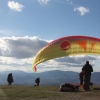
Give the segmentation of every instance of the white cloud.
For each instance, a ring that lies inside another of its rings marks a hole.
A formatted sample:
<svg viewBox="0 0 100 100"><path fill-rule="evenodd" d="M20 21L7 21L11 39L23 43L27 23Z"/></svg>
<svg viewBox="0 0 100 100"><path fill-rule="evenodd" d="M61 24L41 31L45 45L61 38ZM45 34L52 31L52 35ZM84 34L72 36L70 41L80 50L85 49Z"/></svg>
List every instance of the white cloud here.
<svg viewBox="0 0 100 100"><path fill-rule="evenodd" d="M51 0L39 0L37 1L41 4L46 4Z"/></svg>
<svg viewBox="0 0 100 100"><path fill-rule="evenodd" d="M12 36L14 37L8 37L0 38L0 66L4 66L5 67L0 67L0 70L13 70L11 69L16 70L29 71L29 72L32 71L32 65L34 58L34 57L41 48L45 46L48 43L49 39L48 41L43 39L41 39L35 36L33 37L27 37L29 36L23 37L18 37ZM86 60L89 60L92 65L96 65L94 64L96 63L92 62L98 59L100 59L99 57L95 56L71 56L67 57L64 57L51 60L45 61L47 62L40 63L37 67L38 72L48 71L53 70L64 70L69 71L67 70L74 71L80 71L82 67Z"/></svg>
<svg viewBox="0 0 100 100"><path fill-rule="evenodd" d="M10 37L0 38L0 44L1 42L0 47L0 56L8 57L21 58L29 58L35 55L40 49L41 48L48 43L47 42L47 41L42 40L35 36L36 37L30 37L32 38L28 37Z"/></svg>
<svg viewBox="0 0 100 100"><path fill-rule="evenodd" d="M13 1L9 1L8 3L8 7L13 10L16 11L21 12L23 7L25 7L23 5L18 3L18 2Z"/></svg>
<svg viewBox="0 0 100 100"><path fill-rule="evenodd" d="M28 72L32 71L32 67L33 59L37 52L44 46L48 43L48 41L40 39L37 37L36 36L32 37L27 37L29 36L23 37L16 37L12 36L14 37L6 37L0 38L0 44L1 42L0 47L0 66L4 66L6 67L1 68L3 67L0 67L0 70L4 71L5 70L15 70L19 69L17 70L30 71Z"/></svg>
<svg viewBox="0 0 100 100"><path fill-rule="evenodd" d="M84 64L85 64L88 59L90 63L90 64L95 67L94 71L95 69L96 71L96 67L97 65L93 62L96 61L98 58L100 61L100 58L96 56L90 55L86 56L88 55L78 55L80 56L76 55L78 56L68 56L60 58L58 58L46 61L41 63L37 65L37 72L41 72L45 71L56 70L71 71L80 72Z"/></svg>
<svg viewBox="0 0 100 100"><path fill-rule="evenodd" d="M74 11L76 11L80 12L80 15L84 15L89 12L90 12L89 9L88 9L84 7L80 6L81 7L74 8Z"/></svg>
<svg viewBox="0 0 100 100"><path fill-rule="evenodd" d="M71 4L74 3L70 0L65 0Z"/></svg>
<svg viewBox="0 0 100 100"><path fill-rule="evenodd" d="M23 66L17 66L17 67L13 65L14 66L8 65L0 65L0 72L5 71L18 70L24 71L25 72L32 73L33 71L32 72L32 67L30 66L27 67Z"/></svg>
<svg viewBox="0 0 100 100"><path fill-rule="evenodd" d="M1 28L0 32L0 36L1 34L4 35L11 36L9 35L13 36L11 35L16 35L17 33L21 33L19 31L15 30L2 30Z"/></svg>

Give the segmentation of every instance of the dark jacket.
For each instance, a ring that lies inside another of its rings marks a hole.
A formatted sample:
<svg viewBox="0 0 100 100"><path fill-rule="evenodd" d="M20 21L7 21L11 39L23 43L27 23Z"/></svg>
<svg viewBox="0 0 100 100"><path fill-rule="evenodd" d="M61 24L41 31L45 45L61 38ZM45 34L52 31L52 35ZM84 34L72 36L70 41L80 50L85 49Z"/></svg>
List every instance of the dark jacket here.
<svg viewBox="0 0 100 100"><path fill-rule="evenodd" d="M34 81L37 83L40 83L40 78L38 78Z"/></svg>
<svg viewBox="0 0 100 100"><path fill-rule="evenodd" d="M82 69L83 72L84 70L84 74L88 76L91 76L91 72L93 72L93 69L91 65L89 64L85 64Z"/></svg>
<svg viewBox="0 0 100 100"><path fill-rule="evenodd" d="M10 75L9 73L7 79L8 83L12 83L13 81L13 77L11 72Z"/></svg>

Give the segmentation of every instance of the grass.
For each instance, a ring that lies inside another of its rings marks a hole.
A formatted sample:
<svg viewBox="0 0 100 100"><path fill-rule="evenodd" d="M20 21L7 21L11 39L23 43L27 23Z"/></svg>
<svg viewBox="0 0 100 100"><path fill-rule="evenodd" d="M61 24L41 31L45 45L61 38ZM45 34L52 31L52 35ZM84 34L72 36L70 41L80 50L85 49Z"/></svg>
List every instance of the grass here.
<svg viewBox="0 0 100 100"><path fill-rule="evenodd" d="M99 100L100 98L100 90L95 90L91 89L91 91L87 91L86 93L86 91L70 92L60 92L59 90L59 86L38 86L40 87L34 86L7 86L1 85L0 88L0 100L97 100L97 99Z"/></svg>

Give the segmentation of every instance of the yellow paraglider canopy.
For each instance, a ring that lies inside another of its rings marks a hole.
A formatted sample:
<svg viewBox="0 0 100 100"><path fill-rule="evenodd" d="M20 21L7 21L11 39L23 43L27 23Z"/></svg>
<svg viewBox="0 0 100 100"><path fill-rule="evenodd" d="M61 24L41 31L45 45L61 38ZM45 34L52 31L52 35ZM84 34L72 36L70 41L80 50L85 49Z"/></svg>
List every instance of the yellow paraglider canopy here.
<svg viewBox="0 0 100 100"><path fill-rule="evenodd" d="M66 56L80 54L100 54L100 39L92 37L86 36L70 36L66 37L60 38L49 43L39 51L35 57L33 64L33 66L32 66L34 71L37 71L36 66L37 65L42 62L52 59Z"/></svg>

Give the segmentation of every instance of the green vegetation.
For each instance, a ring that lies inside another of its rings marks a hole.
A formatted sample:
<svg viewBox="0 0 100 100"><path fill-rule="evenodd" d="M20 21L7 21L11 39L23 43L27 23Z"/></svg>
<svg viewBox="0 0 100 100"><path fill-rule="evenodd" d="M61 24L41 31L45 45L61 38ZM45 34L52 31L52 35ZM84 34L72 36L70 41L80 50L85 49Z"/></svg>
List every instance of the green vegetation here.
<svg viewBox="0 0 100 100"><path fill-rule="evenodd" d="M6 86L2 85L1 87L0 85L0 100L97 100L97 99L99 100L100 98L100 90L95 90L91 89L91 91L87 91L86 93L86 91L70 92L60 92L59 90L59 86L38 86L40 87L34 86Z"/></svg>

